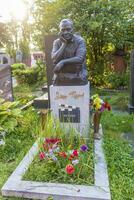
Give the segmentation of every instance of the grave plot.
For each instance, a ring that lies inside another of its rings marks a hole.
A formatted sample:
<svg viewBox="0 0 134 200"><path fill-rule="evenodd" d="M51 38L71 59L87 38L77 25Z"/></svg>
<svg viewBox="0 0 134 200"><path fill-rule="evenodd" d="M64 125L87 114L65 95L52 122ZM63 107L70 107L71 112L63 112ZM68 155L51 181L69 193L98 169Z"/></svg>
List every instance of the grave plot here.
<svg viewBox="0 0 134 200"><path fill-rule="evenodd" d="M94 154L93 163L94 161L93 173L92 172L88 174L88 168L92 168L91 161L83 178L84 180L88 180L88 175L91 174L90 180L86 185L86 181L82 183L82 181L74 181L75 183L67 181L62 181L62 180L54 182L49 180L44 182L42 178L41 182L38 181L24 180L24 178L28 177L28 171L33 164L36 160L36 156L40 155L40 160L38 166L43 164L44 160L44 155L41 149L40 143L39 141L35 143L27 154L13 173L9 178L5 184L2 189L2 196L9 196L22 197L32 199L46 199L51 196L52 196L54 200L69 200L67 199L74 200L76 199L81 200L101 200L99 199L107 200L111 200L110 194L109 183L108 179L107 168L103 152L102 146L103 140L94 140ZM68 163L65 162L64 170L62 172L66 178L68 175L70 180L74 178L72 177L78 176L77 169L80 173L80 166L83 168L84 165L80 165L79 164L77 160L81 163L79 154L85 155L83 154L85 153L88 159L91 158L90 146L83 146L83 152L79 151L82 150L82 146L78 150L74 149L75 151L68 153L75 156L77 158L68 161ZM66 159L65 157L71 155L67 155L66 156L67 152L60 151L61 157L59 158L57 154L55 154L57 159ZM100 133L102 134L102 128L99 129ZM37 174L40 172L37 167ZM75 165L71 162L75 160ZM67 169L67 165L70 165L70 167ZM84 140L82 144L84 145ZM94 176L92 180L92 175ZM49 160L52 162L52 159ZM78 164L78 168L76 167ZM65 183L68 182L68 184ZM54 144L54 139L53 142Z"/></svg>

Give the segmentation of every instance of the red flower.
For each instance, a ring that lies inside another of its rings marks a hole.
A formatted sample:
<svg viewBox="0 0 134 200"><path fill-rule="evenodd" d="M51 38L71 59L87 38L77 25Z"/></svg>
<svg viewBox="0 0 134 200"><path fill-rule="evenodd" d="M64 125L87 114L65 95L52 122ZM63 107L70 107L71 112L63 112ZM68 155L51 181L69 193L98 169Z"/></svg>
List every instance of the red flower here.
<svg viewBox="0 0 134 200"><path fill-rule="evenodd" d="M69 158L69 160L72 160L75 156L72 154L71 154Z"/></svg>
<svg viewBox="0 0 134 200"><path fill-rule="evenodd" d="M75 170L75 169L72 164L68 164L65 169L67 174L73 174Z"/></svg>
<svg viewBox="0 0 134 200"><path fill-rule="evenodd" d="M66 152L59 152L59 156L66 158L67 156Z"/></svg>
<svg viewBox="0 0 134 200"><path fill-rule="evenodd" d="M110 111L111 110L111 106L106 102L105 101L104 107Z"/></svg>
<svg viewBox="0 0 134 200"><path fill-rule="evenodd" d="M55 138L46 138L45 141L47 144L55 144L56 143L57 144L61 142L61 139Z"/></svg>
<svg viewBox="0 0 134 200"><path fill-rule="evenodd" d="M73 153L72 154L77 157L79 152L77 151L79 150L73 150Z"/></svg>
<svg viewBox="0 0 134 200"><path fill-rule="evenodd" d="M109 104L107 108L110 112L111 109L111 106Z"/></svg>
<svg viewBox="0 0 134 200"><path fill-rule="evenodd" d="M45 153L43 152L42 151L39 155L40 160L43 160L45 157Z"/></svg>

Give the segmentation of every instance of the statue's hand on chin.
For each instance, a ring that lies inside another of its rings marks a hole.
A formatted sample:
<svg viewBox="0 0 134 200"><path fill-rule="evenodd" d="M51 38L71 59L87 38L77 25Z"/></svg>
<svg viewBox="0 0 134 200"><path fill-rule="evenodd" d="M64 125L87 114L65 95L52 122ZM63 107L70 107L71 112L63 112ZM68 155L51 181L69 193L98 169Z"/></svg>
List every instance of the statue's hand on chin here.
<svg viewBox="0 0 134 200"><path fill-rule="evenodd" d="M54 69L54 73L59 73L62 68L64 65L63 61L59 61L61 62L57 63Z"/></svg>
<svg viewBox="0 0 134 200"><path fill-rule="evenodd" d="M59 37L61 41L63 44L67 44L67 40L64 38L63 33L60 32L59 35Z"/></svg>
<svg viewBox="0 0 134 200"><path fill-rule="evenodd" d="M62 36L61 35L60 39L62 43L67 44L68 41Z"/></svg>

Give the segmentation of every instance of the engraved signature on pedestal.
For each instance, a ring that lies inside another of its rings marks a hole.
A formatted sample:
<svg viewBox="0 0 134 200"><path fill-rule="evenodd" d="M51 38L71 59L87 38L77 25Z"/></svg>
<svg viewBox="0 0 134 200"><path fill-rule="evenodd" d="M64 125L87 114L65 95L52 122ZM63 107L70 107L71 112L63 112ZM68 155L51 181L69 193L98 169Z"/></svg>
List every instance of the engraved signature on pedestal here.
<svg viewBox="0 0 134 200"><path fill-rule="evenodd" d="M67 99L68 96L70 96L75 99L77 99L83 97L84 97L84 92L80 93L75 92L77 91L72 91L71 93L70 91L68 95L62 94L60 92L56 92L56 95L55 100L63 99Z"/></svg>

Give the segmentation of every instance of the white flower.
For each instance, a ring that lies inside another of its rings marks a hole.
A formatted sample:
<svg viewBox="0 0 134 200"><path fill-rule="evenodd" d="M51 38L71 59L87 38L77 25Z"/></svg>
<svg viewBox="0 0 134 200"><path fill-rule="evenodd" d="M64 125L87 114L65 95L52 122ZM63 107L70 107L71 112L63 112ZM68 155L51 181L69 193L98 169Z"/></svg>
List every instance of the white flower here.
<svg viewBox="0 0 134 200"><path fill-rule="evenodd" d="M50 150L48 151L50 155L53 155L53 150L52 149L48 149Z"/></svg>
<svg viewBox="0 0 134 200"><path fill-rule="evenodd" d="M100 103L103 104L105 102L102 100L100 100Z"/></svg>
<svg viewBox="0 0 134 200"><path fill-rule="evenodd" d="M72 164L75 165L79 163L79 160L77 159L75 160L74 161L73 159Z"/></svg>
<svg viewBox="0 0 134 200"><path fill-rule="evenodd" d="M66 153L71 154L73 153L73 150L70 150Z"/></svg>
<svg viewBox="0 0 134 200"><path fill-rule="evenodd" d="M54 160L52 161L57 161L58 160L56 156L52 155L54 156L50 157Z"/></svg>
<svg viewBox="0 0 134 200"><path fill-rule="evenodd" d="M57 147L52 151L57 152L61 151L60 150L60 149L61 148Z"/></svg>
<svg viewBox="0 0 134 200"><path fill-rule="evenodd" d="M49 154L48 153L44 154L47 156L45 157L49 157Z"/></svg>

